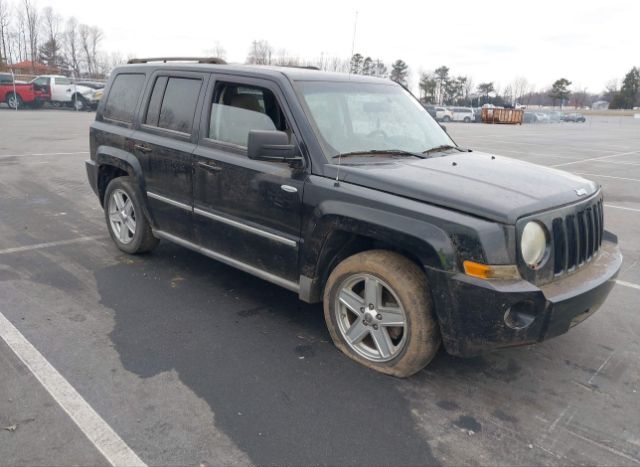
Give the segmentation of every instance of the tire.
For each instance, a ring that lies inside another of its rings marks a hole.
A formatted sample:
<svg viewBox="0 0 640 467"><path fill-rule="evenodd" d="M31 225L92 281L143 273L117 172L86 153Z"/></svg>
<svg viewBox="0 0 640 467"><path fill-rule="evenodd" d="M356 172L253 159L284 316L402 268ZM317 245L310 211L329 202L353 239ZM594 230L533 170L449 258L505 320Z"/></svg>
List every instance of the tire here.
<svg viewBox="0 0 640 467"><path fill-rule="evenodd" d="M71 103L73 108L77 111L82 111L87 109L88 105L87 101L80 95L76 95L78 96L72 97L72 101Z"/></svg>
<svg viewBox="0 0 640 467"><path fill-rule="evenodd" d="M367 367L382 373L398 377L407 377L421 370L433 359L441 343L439 326L434 316L429 286L425 274L416 264L396 253L384 250L371 250L356 254L342 261L331 273L325 286L324 297L324 317L334 344L351 359ZM364 298L370 298L375 302L372 309ZM392 323L404 324L392 327Z"/></svg>
<svg viewBox="0 0 640 467"><path fill-rule="evenodd" d="M12 109L18 109L24 106L24 104L22 98L17 94L12 92L6 95L6 102L8 106Z"/></svg>
<svg viewBox="0 0 640 467"><path fill-rule="evenodd" d="M112 180L108 185L105 193L104 202L105 219L110 236L119 249L130 254L137 254L149 252L158 244L159 240L153 236L151 226L144 213L140 196L135 184L133 177L119 177Z"/></svg>
<svg viewBox="0 0 640 467"><path fill-rule="evenodd" d="M470 117L465 117L464 119L464 123L470 123L471 120Z"/></svg>
<svg viewBox="0 0 640 467"><path fill-rule="evenodd" d="M451 121L451 118L448 116L444 116L442 119L442 121L447 123Z"/></svg>

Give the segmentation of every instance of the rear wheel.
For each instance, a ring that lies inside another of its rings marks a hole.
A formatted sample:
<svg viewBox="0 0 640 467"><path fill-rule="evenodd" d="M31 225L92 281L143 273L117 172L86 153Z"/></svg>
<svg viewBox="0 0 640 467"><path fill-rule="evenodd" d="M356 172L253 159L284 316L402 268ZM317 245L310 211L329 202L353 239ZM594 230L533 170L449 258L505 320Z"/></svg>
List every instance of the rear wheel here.
<svg viewBox="0 0 640 467"><path fill-rule="evenodd" d="M382 250L373 250L354 255L346 259L333 270L326 284L324 296L324 312L325 320L334 343L341 351L354 360L377 371L399 377L407 377L419 371L432 360L440 344L440 334L438 325L433 315L431 298L426 277L421 269L408 259L396 253Z"/></svg>
<svg viewBox="0 0 640 467"><path fill-rule="evenodd" d="M444 121L442 122L450 122L451 120L452 119L448 116L444 116L442 120Z"/></svg>
<svg viewBox="0 0 640 467"><path fill-rule="evenodd" d="M464 117L464 121L465 123L469 123L471 121L470 117Z"/></svg>
<svg viewBox="0 0 640 467"><path fill-rule="evenodd" d="M23 105L23 101L21 97L17 94L13 93L11 93L7 95L6 100L7 105L12 109L17 109L22 107Z"/></svg>
<svg viewBox="0 0 640 467"><path fill-rule="evenodd" d="M112 239L121 250L131 254L144 253L150 251L158 244L158 240L153 236L150 224L145 216L140 198L132 177L120 177L112 180L109 184L105 193L104 204L105 216L109 232Z"/></svg>

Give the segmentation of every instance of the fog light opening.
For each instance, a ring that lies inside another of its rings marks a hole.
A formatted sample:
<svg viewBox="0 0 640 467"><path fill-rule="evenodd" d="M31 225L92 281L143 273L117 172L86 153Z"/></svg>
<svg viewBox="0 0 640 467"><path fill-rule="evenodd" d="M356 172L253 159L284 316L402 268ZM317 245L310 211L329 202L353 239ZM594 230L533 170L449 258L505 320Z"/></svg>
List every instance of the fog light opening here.
<svg viewBox="0 0 640 467"><path fill-rule="evenodd" d="M534 308L534 303L529 301L522 301L513 305L506 310L504 317L505 324L510 328L516 330L521 330L530 326L535 319Z"/></svg>

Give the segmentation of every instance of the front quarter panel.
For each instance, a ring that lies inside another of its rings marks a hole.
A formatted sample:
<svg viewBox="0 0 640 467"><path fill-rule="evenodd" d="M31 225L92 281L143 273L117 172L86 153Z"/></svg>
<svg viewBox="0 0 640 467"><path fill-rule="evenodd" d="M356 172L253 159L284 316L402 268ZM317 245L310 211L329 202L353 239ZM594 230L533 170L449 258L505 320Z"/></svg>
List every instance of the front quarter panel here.
<svg viewBox="0 0 640 467"><path fill-rule="evenodd" d="M332 179L311 175L305 187L304 198L301 265L301 281L309 281L322 288L323 266L327 265L327 244L336 231L351 233L381 242L412 258L425 268L459 273L464 258L486 263L488 257L482 242L489 244L493 250L489 257L508 260L510 255L506 251L509 244L504 226L443 208L404 198L391 194L343 182L337 183Z"/></svg>

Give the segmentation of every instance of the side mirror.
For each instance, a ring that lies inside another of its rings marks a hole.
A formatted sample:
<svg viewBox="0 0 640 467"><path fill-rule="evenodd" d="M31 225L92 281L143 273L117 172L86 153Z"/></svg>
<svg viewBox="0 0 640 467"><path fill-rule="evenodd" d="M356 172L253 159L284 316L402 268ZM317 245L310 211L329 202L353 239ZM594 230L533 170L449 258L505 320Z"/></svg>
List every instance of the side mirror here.
<svg viewBox="0 0 640 467"><path fill-rule="evenodd" d="M248 156L251 159L262 160L276 162L298 161L302 158L297 155L295 145L289 143L289 136L284 132L280 131L250 130L248 137L248 142L247 146Z"/></svg>

